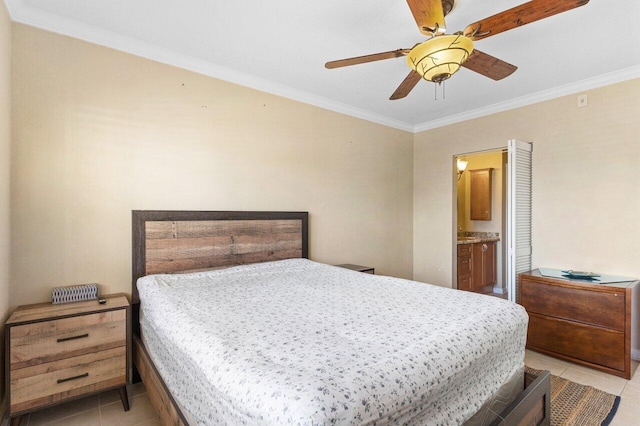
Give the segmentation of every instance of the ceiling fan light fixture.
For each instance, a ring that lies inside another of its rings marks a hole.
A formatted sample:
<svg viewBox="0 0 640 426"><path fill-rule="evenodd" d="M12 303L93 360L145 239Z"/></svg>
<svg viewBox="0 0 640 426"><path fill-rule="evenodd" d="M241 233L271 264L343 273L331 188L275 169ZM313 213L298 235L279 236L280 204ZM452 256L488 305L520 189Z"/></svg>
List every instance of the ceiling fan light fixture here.
<svg viewBox="0 0 640 426"><path fill-rule="evenodd" d="M411 50L407 56L407 64L414 70L424 79L431 82L440 83L453 75L466 60L473 51L474 47L473 42L470 38L460 34L448 35L437 36L417 45Z"/></svg>

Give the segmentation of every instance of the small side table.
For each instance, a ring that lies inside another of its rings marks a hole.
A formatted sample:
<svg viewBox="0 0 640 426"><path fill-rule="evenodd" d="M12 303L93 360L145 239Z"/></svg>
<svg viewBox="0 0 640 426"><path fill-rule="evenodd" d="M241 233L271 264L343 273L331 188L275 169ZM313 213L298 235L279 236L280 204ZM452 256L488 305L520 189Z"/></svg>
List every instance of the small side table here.
<svg viewBox="0 0 640 426"><path fill-rule="evenodd" d="M353 264L337 264L339 265L335 265L335 266L344 268L359 272L361 272L371 274L375 274L375 269L372 267L365 266Z"/></svg>
<svg viewBox="0 0 640 426"><path fill-rule="evenodd" d="M131 352L130 347L130 305L125 294L104 295L106 302L102 304L95 300L53 305L49 303L19 306L5 323L6 388L8 403L8 415L11 419L11 425L18 425L22 416L36 410L112 389L118 389L125 412L129 410L129 405L126 386L130 381Z"/></svg>

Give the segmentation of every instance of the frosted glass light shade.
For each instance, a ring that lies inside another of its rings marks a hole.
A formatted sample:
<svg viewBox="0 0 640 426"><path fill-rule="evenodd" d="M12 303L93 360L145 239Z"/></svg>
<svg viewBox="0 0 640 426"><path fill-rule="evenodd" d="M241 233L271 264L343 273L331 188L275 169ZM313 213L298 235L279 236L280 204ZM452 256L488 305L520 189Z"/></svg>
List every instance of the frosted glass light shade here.
<svg viewBox="0 0 640 426"><path fill-rule="evenodd" d="M414 47L407 56L407 61L408 65L422 76L426 80L439 83L451 77L460 67L466 60L472 52L474 47L472 40L464 35L444 35L432 38Z"/></svg>

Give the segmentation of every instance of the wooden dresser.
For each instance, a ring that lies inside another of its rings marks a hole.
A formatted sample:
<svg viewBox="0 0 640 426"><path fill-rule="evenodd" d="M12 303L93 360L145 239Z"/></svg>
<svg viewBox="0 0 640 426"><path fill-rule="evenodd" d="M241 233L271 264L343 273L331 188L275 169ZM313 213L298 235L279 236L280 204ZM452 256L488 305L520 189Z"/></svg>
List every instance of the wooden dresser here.
<svg viewBox="0 0 640 426"><path fill-rule="evenodd" d="M106 303L101 304L96 300L54 305L48 303L21 306L10 316L5 325L6 379L11 425L18 425L22 415L38 409L118 387L125 411L129 410L126 387L130 380L131 353L130 348L130 305L125 294L105 295Z"/></svg>
<svg viewBox="0 0 640 426"><path fill-rule="evenodd" d="M519 302L527 311L530 316L526 348L567 360L615 375L630 379L637 364L631 361L632 304L638 281L607 284L588 283L583 281L541 276L539 269L519 274L520 293Z"/></svg>

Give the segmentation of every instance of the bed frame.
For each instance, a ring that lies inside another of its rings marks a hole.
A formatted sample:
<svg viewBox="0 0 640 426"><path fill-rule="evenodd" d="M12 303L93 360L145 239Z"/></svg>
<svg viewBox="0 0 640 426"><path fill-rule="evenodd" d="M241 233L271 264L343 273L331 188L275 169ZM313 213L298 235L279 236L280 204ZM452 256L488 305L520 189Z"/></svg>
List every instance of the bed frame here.
<svg viewBox="0 0 640 426"><path fill-rule="evenodd" d="M145 385L150 401L159 412L162 425L181 425L188 426L188 422L152 362L141 340L139 322L140 302L136 285L137 279L148 274L182 272L235 265L294 258L308 258L308 212L240 212L218 211L156 211L134 210L132 214L133 272L132 276L133 360L137 373ZM546 372L537 377L525 377L525 387L500 414L494 412L489 421L491 425L550 425L550 374ZM474 416L469 424L487 424L475 422L479 416Z"/></svg>

